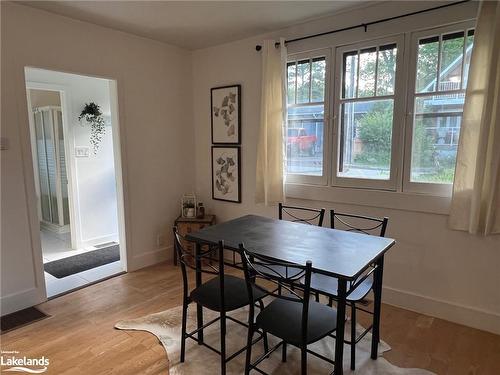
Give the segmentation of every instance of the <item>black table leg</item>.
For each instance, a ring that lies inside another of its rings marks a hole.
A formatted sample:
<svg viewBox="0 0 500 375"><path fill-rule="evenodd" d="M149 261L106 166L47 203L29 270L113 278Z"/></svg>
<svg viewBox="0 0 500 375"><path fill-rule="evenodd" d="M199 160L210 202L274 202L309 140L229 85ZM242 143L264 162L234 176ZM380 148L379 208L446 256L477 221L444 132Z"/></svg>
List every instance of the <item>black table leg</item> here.
<svg viewBox="0 0 500 375"><path fill-rule="evenodd" d="M201 246L198 242L195 245L195 258L196 276L195 274L196 287L198 287L202 284L201 261L200 255L201 253ZM199 329L203 326L203 315L202 306L199 304L197 304L197 326L200 331L198 331L198 344L201 345L203 341L203 330Z"/></svg>
<svg viewBox="0 0 500 375"><path fill-rule="evenodd" d="M378 347L380 339L380 324L381 306L382 288L383 272L384 260L384 256L381 256L376 262L377 269L374 272L374 284L373 288L374 294L374 304L373 325L372 334L371 359L377 359L378 353Z"/></svg>
<svg viewBox="0 0 500 375"><path fill-rule="evenodd" d="M335 350L335 354L334 375L343 375L343 360L344 338L345 320L346 304L346 300L347 280L338 278L338 285L337 320L336 339Z"/></svg>

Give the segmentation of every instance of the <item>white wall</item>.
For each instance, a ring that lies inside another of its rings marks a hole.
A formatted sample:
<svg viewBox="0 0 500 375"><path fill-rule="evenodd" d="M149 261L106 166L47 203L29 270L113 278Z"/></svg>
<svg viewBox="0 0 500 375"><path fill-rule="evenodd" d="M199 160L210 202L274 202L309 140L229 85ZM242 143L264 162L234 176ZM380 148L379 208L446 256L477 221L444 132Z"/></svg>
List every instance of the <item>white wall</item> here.
<svg viewBox="0 0 500 375"><path fill-rule="evenodd" d="M331 190L326 190L320 200L314 191L308 195L311 200L288 200L292 203L318 207L333 208L350 212L390 217L388 236L395 238L398 244L388 253L386 262L384 298L386 302L475 327L500 333L500 271L500 236L483 238L447 229L447 215L423 212L421 203L432 211L435 200L409 195L399 195L397 205L388 198L379 203L371 200L371 193L360 191L354 202L364 201L363 205L343 204L344 200ZM257 146L260 103L260 54L255 51L255 45L262 42L262 36L193 52L193 86L197 193L211 211L222 221L252 212L276 217L277 209L254 205L256 150ZM242 204L236 204L211 200L210 151L210 88L230 84L242 84ZM475 18L476 4L470 3L433 13L371 27L368 33L357 30L289 45L289 52L339 45L389 34L429 27L445 22L454 22ZM429 7L429 3L387 3L300 25L271 35L289 37L306 35ZM398 210L398 204L416 208L412 210ZM440 211L447 205L447 200L438 200ZM347 193L352 197L356 193L347 189Z"/></svg>
<svg viewBox="0 0 500 375"><path fill-rule="evenodd" d="M73 226L76 237L75 247L80 248L112 241L118 241L118 223L116 181L113 148L113 140L111 120L110 95L109 80L32 68L28 68L25 75L28 84L51 84L58 85L64 92L66 100L65 117L68 121L65 136L69 148L66 152L67 162L73 173L73 189L72 194L75 216ZM96 102L100 107L106 122L105 132L98 150L95 154L90 141L90 126L84 122L79 122L78 118L85 103ZM75 147L89 147L89 157L75 157Z"/></svg>
<svg viewBox="0 0 500 375"><path fill-rule="evenodd" d="M132 270L167 259L171 256L171 226L179 212L179 201L182 193L193 190L194 166L191 156L193 148L190 99L191 89L191 73L190 54L184 50L161 43L11 3L1 2L1 136L9 139L10 148L1 152L1 301L2 314L35 304L44 299L43 273L40 274L41 260L37 255L40 248L35 191L31 161L24 69L27 66L113 79L117 81L121 149L123 172L128 270ZM164 234L165 244L157 248L157 233Z"/></svg>

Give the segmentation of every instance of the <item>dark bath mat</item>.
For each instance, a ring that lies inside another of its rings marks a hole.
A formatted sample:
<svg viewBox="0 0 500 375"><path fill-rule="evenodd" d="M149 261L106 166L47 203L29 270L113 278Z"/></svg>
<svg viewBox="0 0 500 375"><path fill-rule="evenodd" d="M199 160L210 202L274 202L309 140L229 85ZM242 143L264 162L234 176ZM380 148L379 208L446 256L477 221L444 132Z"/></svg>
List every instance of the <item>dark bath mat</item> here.
<svg viewBox="0 0 500 375"><path fill-rule="evenodd" d="M43 264L45 271L57 278L61 278L100 266L120 260L119 244L101 249L95 250L69 257Z"/></svg>

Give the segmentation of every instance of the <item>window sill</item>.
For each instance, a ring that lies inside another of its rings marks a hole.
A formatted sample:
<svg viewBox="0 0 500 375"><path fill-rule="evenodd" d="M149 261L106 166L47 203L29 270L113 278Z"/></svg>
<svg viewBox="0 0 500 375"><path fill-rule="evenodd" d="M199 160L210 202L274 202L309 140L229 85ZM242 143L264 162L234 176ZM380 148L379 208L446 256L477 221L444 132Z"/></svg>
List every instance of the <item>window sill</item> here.
<svg viewBox="0 0 500 375"><path fill-rule="evenodd" d="M329 202L386 208L409 211L430 213L444 215L448 215L451 197L438 196L425 194L364 189L348 188L328 186L309 185L305 184L287 183L285 189L287 198L311 200Z"/></svg>

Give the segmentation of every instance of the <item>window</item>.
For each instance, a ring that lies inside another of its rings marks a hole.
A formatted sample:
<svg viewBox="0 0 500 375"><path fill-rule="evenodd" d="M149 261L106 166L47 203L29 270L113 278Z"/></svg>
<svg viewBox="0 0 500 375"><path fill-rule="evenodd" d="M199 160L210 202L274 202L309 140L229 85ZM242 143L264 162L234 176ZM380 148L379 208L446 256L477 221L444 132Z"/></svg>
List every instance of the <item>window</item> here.
<svg viewBox="0 0 500 375"><path fill-rule="evenodd" d="M287 126L285 138L286 150L286 171L288 180L319 183L326 182L324 168L325 100L327 60L326 55L320 52L309 56L300 55L290 59L287 65Z"/></svg>
<svg viewBox="0 0 500 375"><path fill-rule="evenodd" d="M287 80L288 122L285 134L286 150L286 170L288 182L394 191L449 195L452 186L469 68L474 38L473 21L351 44L314 52L290 56L287 65ZM332 68L332 86L328 79Z"/></svg>
<svg viewBox="0 0 500 375"><path fill-rule="evenodd" d="M336 128L334 141L337 147L333 180L334 184L344 186L382 188L396 190L397 163L395 157L398 147L396 141L399 130L395 120L396 78L400 63L399 52L402 41L401 37L385 40L373 41L368 44L351 45L337 49L336 59L338 80L335 105L338 114L334 125Z"/></svg>
<svg viewBox="0 0 500 375"><path fill-rule="evenodd" d="M454 177L455 164L469 67L473 43L474 33L472 29L454 27L436 31L416 34L413 39L415 69L410 86L409 106L411 106L409 147L411 156L407 162L405 185L406 190L422 192L444 192L451 189Z"/></svg>

